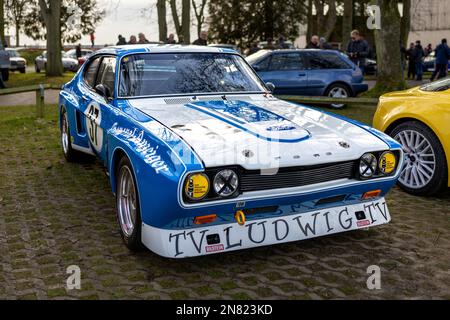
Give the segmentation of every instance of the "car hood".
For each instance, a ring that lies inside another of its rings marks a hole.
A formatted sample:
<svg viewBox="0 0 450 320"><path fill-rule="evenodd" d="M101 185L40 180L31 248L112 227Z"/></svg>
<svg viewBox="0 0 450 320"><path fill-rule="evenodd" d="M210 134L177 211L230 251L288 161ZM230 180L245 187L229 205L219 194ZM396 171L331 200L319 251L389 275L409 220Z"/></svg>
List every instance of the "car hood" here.
<svg viewBox="0 0 450 320"><path fill-rule="evenodd" d="M366 152L382 151L388 149L388 145L365 129L350 122L312 108L298 105L262 95L242 96L236 95L225 100L220 97L204 97L194 100L190 98L174 98L164 99L150 98L122 100L127 106L136 108L169 128L187 142L204 163L206 167L213 167L231 165L239 165L249 170L283 167L313 165L357 159ZM152 125L142 122L143 127Z"/></svg>
<svg viewBox="0 0 450 320"><path fill-rule="evenodd" d="M26 63L26 60L24 58L20 57L10 57L10 61L22 62Z"/></svg>

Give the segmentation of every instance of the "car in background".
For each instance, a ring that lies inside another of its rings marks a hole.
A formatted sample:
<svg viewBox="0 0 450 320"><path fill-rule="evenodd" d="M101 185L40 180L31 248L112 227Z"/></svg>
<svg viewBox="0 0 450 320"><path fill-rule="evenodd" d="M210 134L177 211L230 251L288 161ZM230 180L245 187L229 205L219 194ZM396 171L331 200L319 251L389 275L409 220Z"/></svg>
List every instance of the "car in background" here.
<svg viewBox="0 0 450 320"><path fill-rule="evenodd" d="M295 47L292 41L285 41L284 44L286 49L295 49ZM268 43L267 41L261 41L260 43L259 41L258 47L262 49L267 49ZM275 42L273 42L273 45L276 46Z"/></svg>
<svg viewBox="0 0 450 320"><path fill-rule="evenodd" d="M398 183L402 189L414 195L424 196L436 194L446 187L450 187L450 129L449 125L450 121L450 76L431 83L404 91L390 93L381 96L377 110L374 117L373 126L377 129L387 133L402 145L406 158Z"/></svg>
<svg viewBox="0 0 450 320"><path fill-rule="evenodd" d="M364 69L364 74L367 75L376 75L377 73L377 63L376 59L372 59L368 58L367 60L366 58L366 63Z"/></svg>
<svg viewBox="0 0 450 320"><path fill-rule="evenodd" d="M20 73L24 73L26 72L27 62L23 57L21 57L17 49L13 48L6 48L6 50L9 54L10 58L10 66L9 71L19 71Z"/></svg>
<svg viewBox="0 0 450 320"><path fill-rule="evenodd" d="M435 69L435 63L436 59L435 55L435 51L434 51L424 58L423 64L423 68L426 72L427 71L433 72ZM450 59L448 69L450 72Z"/></svg>
<svg viewBox="0 0 450 320"><path fill-rule="evenodd" d="M62 60L64 71L71 71L76 72L78 69L78 65L79 65L77 60L72 58L66 54L67 53L63 51L61 52L62 56ZM35 70L38 74L42 70L46 70L47 58L47 51L44 51L40 56L36 57L35 62Z"/></svg>
<svg viewBox="0 0 450 320"><path fill-rule="evenodd" d="M352 97L368 90L368 85L363 82L363 76L361 70L344 55L334 50L298 49L293 50L261 50L252 55L248 56L246 59L263 80L274 84L275 88L273 93L279 95L290 95L323 96L341 98ZM341 108L345 105L339 104L335 104L331 106L337 108Z"/></svg>
<svg viewBox="0 0 450 320"><path fill-rule="evenodd" d="M76 51L76 49L71 49L65 52L70 57L77 60L78 62L78 67L81 67L88 58L90 56L94 53L94 51L89 49L82 49L81 52L81 56L77 58Z"/></svg>
<svg viewBox="0 0 450 320"><path fill-rule="evenodd" d="M239 48L235 45L231 44L211 44L207 45L210 47L219 48L227 49L237 51L235 52L240 52Z"/></svg>

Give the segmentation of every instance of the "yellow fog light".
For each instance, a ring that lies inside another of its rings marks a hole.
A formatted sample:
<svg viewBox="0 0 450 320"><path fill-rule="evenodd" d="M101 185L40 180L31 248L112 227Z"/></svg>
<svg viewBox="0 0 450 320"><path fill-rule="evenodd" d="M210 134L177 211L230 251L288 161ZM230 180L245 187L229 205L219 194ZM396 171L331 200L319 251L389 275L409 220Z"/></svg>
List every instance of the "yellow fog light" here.
<svg viewBox="0 0 450 320"><path fill-rule="evenodd" d="M209 190L209 181L208 177L204 174L203 173L199 173L197 174L193 174L189 176L186 180L185 187L185 192L186 196L192 200L200 200L202 199L208 194Z"/></svg>
<svg viewBox="0 0 450 320"><path fill-rule="evenodd" d="M386 174L391 174L396 169L397 161L395 156L392 152L388 151L382 154L379 160L379 169L381 173Z"/></svg>

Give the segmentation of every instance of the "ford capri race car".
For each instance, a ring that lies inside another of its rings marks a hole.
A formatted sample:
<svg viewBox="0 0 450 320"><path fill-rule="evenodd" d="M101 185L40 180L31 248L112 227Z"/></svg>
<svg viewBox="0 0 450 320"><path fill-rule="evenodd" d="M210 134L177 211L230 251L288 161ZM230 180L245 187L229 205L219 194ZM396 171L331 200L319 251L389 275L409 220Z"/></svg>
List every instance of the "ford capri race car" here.
<svg viewBox="0 0 450 320"><path fill-rule="evenodd" d="M403 152L398 142L377 130L348 119L277 99L271 95L266 86L241 56L232 50L191 46L144 45L105 48L92 55L60 93L60 123L62 148L67 161L75 161L85 154L97 156L105 165L116 200L118 222L124 243L133 250L145 247L162 256L176 258L195 256L294 241L384 224L391 220L384 196L396 182L403 162Z"/></svg>

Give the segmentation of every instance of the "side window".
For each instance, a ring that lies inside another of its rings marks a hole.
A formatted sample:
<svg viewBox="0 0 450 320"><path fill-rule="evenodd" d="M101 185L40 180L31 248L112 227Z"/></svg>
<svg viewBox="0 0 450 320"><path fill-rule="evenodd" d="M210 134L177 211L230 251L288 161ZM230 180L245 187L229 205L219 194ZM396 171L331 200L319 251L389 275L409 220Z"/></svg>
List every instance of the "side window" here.
<svg viewBox="0 0 450 320"><path fill-rule="evenodd" d="M84 76L83 77L86 84L93 88L95 87L95 84L98 66L101 58L99 57L91 61L87 67L84 72Z"/></svg>
<svg viewBox="0 0 450 320"><path fill-rule="evenodd" d="M99 70L96 82L96 85L101 84L103 84L110 92L112 94L114 90L115 73L116 67L116 58L112 57L104 57L101 64Z"/></svg>
<svg viewBox="0 0 450 320"><path fill-rule="evenodd" d="M268 70L271 58L271 56L270 56L266 58L261 61L254 66L257 66L258 70L259 70L263 71Z"/></svg>
<svg viewBox="0 0 450 320"><path fill-rule="evenodd" d="M310 69L347 69L351 68L347 63L336 54L325 52L319 53L316 52L312 53L308 53L308 57Z"/></svg>
<svg viewBox="0 0 450 320"><path fill-rule="evenodd" d="M270 64L270 70L274 71L281 70L300 70L304 69L304 65L303 60L299 53L285 53L281 54L274 54L272 57Z"/></svg>

